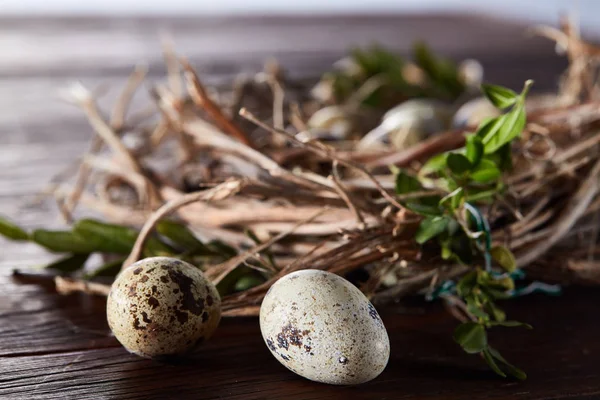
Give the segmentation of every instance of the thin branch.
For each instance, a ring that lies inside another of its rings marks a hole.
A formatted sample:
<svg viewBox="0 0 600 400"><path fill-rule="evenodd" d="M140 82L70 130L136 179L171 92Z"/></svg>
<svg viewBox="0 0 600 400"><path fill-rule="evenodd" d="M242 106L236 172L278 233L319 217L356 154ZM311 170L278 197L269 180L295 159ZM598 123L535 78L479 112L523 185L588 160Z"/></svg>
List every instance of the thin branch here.
<svg viewBox="0 0 600 400"><path fill-rule="evenodd" d="M208 95L198 76L192 67L186 59L181 59L180 61L184 68L188 91L193 101L197 106L206 111L219 127L231 136L248 146L252 147L252 143L249 137L235 124L226 116L224 114L220 107L213 102Z"/></svg>
<svg viewBox="0 0 600 400"><path fill-rule="evenodd" d="M112 287L109 285L66 277L56 276L54 280L57 292L62 295L66 295L77 292L107 297Z"/></svg>
<svg viewBox="0 0 600 400"><path fill-rule="evenodd" d="M270 132L285 136L292 141L302 146L307 148L320 155L336 161L345 166L357 170L373 182L376 187L383 197L396 207L400 209L404 208L395 198L388 193L374 177L374 176L363 167L347 160L338 157L334 151L315 141L304 142L299 140L294 136L285 131L276 129L267 125L260 121L251 113L245 109L240 110L240 115L254 123L258 126Z"/></svg>
<svg viewBox="0 0 600 400"><path fill-rule="evenodd" d="M124 269L138 260L141 254L145 242L157 222L163 217L175 211L179 208L188 204L198 201L208 201L221 200L231 196L239 192L246 182L242 180L230 180L208 190L186 194L179 198L165 204L156 211L151 216L144 225L139 234L131 252L123 264L122 269Z"/></svg>
<svg viewBox="0 0 600 400"><path fill-rule="evenodd" d="M148 71L148 67L145 65L137 65L129 77L125 87L116 102L110 119L110 126L116 131L120 131L124 125L126 116L133 97L135 93L144 80Z"/></svg>
<svg viewBox="0 0 600 400"><path fill-rule="evenodd" d="M213 284L217 284L240 264L252 257L257 253L261 252L282 239L293 233L300 226L313 220L328 210L326 207L310 217L296 224L290 229L277 235L261 244L239 255L234 257L222 264L210 268L207 272L207 277L217 276L213 280Z"/></svg>
<svg viewBox="0 0 600 400"><path fill-rule="evenodd" d="M580 216L584 213L591 202L600 189L600 184L599 180L600 172L600 160L597 161L585 180L574 194L556 222L554 224L555 230L551 236L521 254L517 255L517 266L522 267L534 261L542 255L562 238L573 226Z"/></svg>

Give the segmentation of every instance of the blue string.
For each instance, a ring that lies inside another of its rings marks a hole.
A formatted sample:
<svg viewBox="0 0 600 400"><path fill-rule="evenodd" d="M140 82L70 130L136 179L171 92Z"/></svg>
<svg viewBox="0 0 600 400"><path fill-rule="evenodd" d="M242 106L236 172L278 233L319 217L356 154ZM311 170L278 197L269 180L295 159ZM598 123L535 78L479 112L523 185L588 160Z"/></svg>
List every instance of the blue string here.
<svg viewBox="0 0 600 400"><path fill-rule="evenodd" d="M517 269L510 273L499 273L492 270L492 258L490 253L491 247L491 232L489 224L487 220L476 207L465 201L465 209L472 215L475 220L478 231L483 233L484 241L483 247L479 238L477 243L483 253L485 270L491 273L494 278L500 279L507 276L511 277L515 281L525 279L526 275L523 270ZM535 281L523 287L507 291L507 295L511 298L518 297L534 293L542 293L548 295L556 296L561 294L562 290L560 285L553 285L537 281ZM447 280L431 292L426 294L426 301L432 301L447 294L454 294L456 291L456 283L451 280Z"/></svg>

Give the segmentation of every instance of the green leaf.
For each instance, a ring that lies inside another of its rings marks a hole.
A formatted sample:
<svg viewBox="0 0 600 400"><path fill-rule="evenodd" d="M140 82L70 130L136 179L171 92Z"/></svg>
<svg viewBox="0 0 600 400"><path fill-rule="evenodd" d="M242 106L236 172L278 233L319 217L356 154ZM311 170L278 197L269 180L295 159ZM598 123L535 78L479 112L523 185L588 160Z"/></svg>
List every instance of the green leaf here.
<svg viewBox="0 0 600 400"><path fill-rule="evenodd" d="M470 354L481 353L487 346L487 335L483 325L473 322L466 322L457 327L454 333L454 340L462 347L464 351Z"/></svg>
<svg viewBox="0 0 600 400"><path fill-rule="evenodd" d="M466 158L471 162L472 167L476 167L480 162L484 152L484 148L483 144L481 140L478 136L474 135L469 135L466 140Z"/></svg>
<svg viewBox="0 0 600 400"><path fill-rule="evenodd" d="M476 133L476 136L479 137L484 145L484 153L488 153L485 150L486 140L489 141L495 136L500 129L504 122L504 115L497 117L488 119L484 121L480 124Z"/></svg>
<svg viewBox="0 0 600 400"><path fill-rule="evenodd" d="M26 241L30 240L30 235L24 230L15 224L4 218L0 216L0 235L4 236L9 239L17 241Z"/></svg>
<svg viewBox="0 0 600 400"><path fill-rule="evenodd" d="M493 302L488 302L487 305L486 305L490 312L496 322L501 322L506 320L506 313L495 305Z"/></svg>
<svg viewBox="0 0 600 400"><path fill-rule="evenodd" d="M488 84L482 84L481 87L483 93L490 101L495 106L500 109L504 109L509 107L515 104L519 97L519 95L515 92L510 89L500 86Z"/></svg>
<svg viewBox="0 0 600 400"><path fill-rule="evenodd" d="M461 154L457 153L449 153L447 160L447 164L452 172L459 175L471 169L472 166L468 158Z"/></svg>
<svg viewBox="0 0 600 400"><path fill-rule="evenodd" d="M489 315L485 312L482 309L472 302L468 302L467 305L467 311L474 316L485 320L489 319Z"/></svg>
<svg viewBox="0 0 600 400"><path fill-rule="evenodd" d="M439 93L437 97L447 97L454 98L462 93L464 89L464 85L459 77L458 72L455 66L452 62L436 57L425 43L416 43L414 47L414 61L426 74L430 82L433 89Z"/></svg>
<svg viewBox="0 0 600 400"><path fill-rule="evenodd" d="M255 271L247 266L243 265L239 265L224 277L216 286L219 293L221 297L223 297L234 292L235 291L235 287L238 281L245 276L251 275L255 273Z"/></svg>
<svg viewBox="0 0 600 400"><path fill-rule="evenodd" d="M514 290L514 280L509 276L502 277L490 277L486 284L490 288L498 289L504 292L510 290Z"/></svg>
<svg viewBox="0 0 600 400"><path fill-rule="evenodd" d="M185 224L167 220L161 220L156 225L156 232L170 240L174 245L182 248L187 254L200 255L214 255L215 251L212 250L205 245L189 230Z"/></svg>
<svg viewBox="0 0 600 400"><path fill-rule="evenodd" d="M229 245L221 241L217 240L212 240L214 241L209 242L207 246L208 246L210 250L223 256L227 259L236 256L238 253L236 249Z"/></svg>
<svg viewBox="0 0 600 400"><path fill-rule="evenodd" d="M83 238L98 252L121 254L129 254L138 236L138 232L134 229L128 227L112 224L105 223L90 219L84 219L77 222L74 227L74 232ZM144 256L169 256L175 254L174 250L154 237L149 237L146 241L144 248Z"/></svg>
<svg viewBox="0 0 600 400"><path fill-rule="evenodd" d="M507 320L509 321L494 321L490 323L490 326L494 326L513 327L522 327L528 329L533 329L533 327L529 324L517 321L511 320Z"/></svg>
<svg viewBox="0 0 600 400"><path fill-rule="evenodd" d="M247 290L264 283L265 280L261 277L257 276L257 274L252 274L244 276L237 280L234 287L234 291L238 292Z"/></svg>
<svg viewBox="0 0 600 400"><path fill-rule="evenodd" d="M458 283L456 288L459 295L464 298L468 296L471 292L477 283L477 279L478 275L476 269L465 274Z"/></svg>
<svg viewBox="0 0 600 400"><path fill-rule="evenodd" d="M493 134L488 134L482 139L485 154L490 154L496 152L499 148L508 143L521 134L525 126L526 120L526 116L524 106L520 101L510 112L500 117L501 124Z"/></svg>
<svg viewBox="0 0 600 400"><path fill-rule="evenodd" d="M32 240L38 244L53 252L64 253L87 254L95 251L95 247L85 239L75 233L68 231L52 231L39 229L32 232Z"/></svg>
<svg viewBox="0 0 600 400"><path fill-rule="evenodd" d="M482 287L481 288L482 292L483 292L490 298L495 300L498 299L507 299L511 297L509 293L503 288L500 290L493 288L489 283L488 286Z"/></svg>
<svg viewBox="0 0 600 400"><path fill-rule="evenodd" d="M108 253L127 254L131 251L138 234L137 230L117 225L105 223L89 219L84 219L77 222L74 226L73 231L78 235L86 240L93 247L95 251Z"/></svg>
<svg viewBox="0 0 600 400"><path fill-rule="evenodd" d="M121 270L123 262L125 261L125 258L120 258L112 261L107 262L88 274L86 274L86 278L103 277L116 277Z"/></svg>
<svg viewBox="0 0 600 400"><path fill-rule="evenodd" d="M495 361L489 350L489 348L483 349L483 353L484 359L491 369L499 375L505 378L507 377L505 373L501 370Z"/></svg>
<svg viewBox="0 0 600 400"><path fill-rule="evenodd" d="M453 254L448 242L444 241L446 242L442 243L441 250L441 255L442 259L446 260L450 259L453 255Z"/></svg>
<svg viewBox="0 0 600 400"><path fill-rule="evenodd" d="M449 206L453 210L457 209L462 205L464 198L464 191L462 187L460 187L447 195L439 201L440 206Z"/></svg>
<svg viewBox="0 0 600 400"><path fill-rule="evenodd" d="M504 368L509 374L520 380L524 380L528 377L525 372L514 366L505 360L498 351L489 346L488 345L488 350L491 356L502 363Z"/></svg>
<svg viewBox="0 0 600 400"><path fill-rule="evenodd" d="M498 192L496 189L469 189L466 197L466 201L471 202L478 202L476 201L485 202L491 201Z"/></svg>
<svg viewBox="0 0 600 400"><path fill-rule="evenodd" d="M419 172L420 175L427 175L432 173L437 172L443 169L447 166L447 158L449 153L441 153L430 158L421 168Z"/></svg>
<svg viewBox="0 0 600 400"><path fill-rule="evenodd" d="M421 190L422 186L418 180L414 177L408 174L401 170L396 174L396 182L395 189L397 194L404 194L413 192Z"/></svg>
<svg viewBox="0 0 600 400"><path fill-rule="evenodd" d="M492 182L496 180L500 177L501 173L496 164L489 160L483 159L480 163L476 168L471 174L471 179L476 182L483 183L488 183Z"/></svg>
<svg viewBox="0 0 600 400"><path fill-rule="evenodd" d="M71 273L81 269L89 257L89 254L74 254L69 256L62 258L46 266L45 265L45 269L49 269L66 273Z"/></svg>
<svg viewBox="0 0 600 400"><path fill-rule="evenodd" d="M415 213L420 215L429 216L438 216L442 214L442 210L440 209L438 205L432 206L434 205L430 205L414 202L407 202L403 204L406 208Z"/></svg>
<svg viewBox="0 0 600 400"><path fill-rule="evenodd" d="M490 254L495 261L505 270L509 273L515 271L516 267L516 261L514 256L512 252L507 248L503 246L496 246L490 249Z"/></svg>
<svg viewBox="0 0 600 400"><path fill-rule="evenodd" d="M449 222L449 218L444 216L438 216L434 217L428 217L422 220L415 235L415 239L417 243L422 244L445 231L447 227Z"/></svg>
<svg viewBox="0 0 600 400"><path fill-rule="evenodd" d="M511 143L507 143L501 147L494 153L487 156L490 160L494 162L502 171L507 171L512 169L512 148Z"/></svg>

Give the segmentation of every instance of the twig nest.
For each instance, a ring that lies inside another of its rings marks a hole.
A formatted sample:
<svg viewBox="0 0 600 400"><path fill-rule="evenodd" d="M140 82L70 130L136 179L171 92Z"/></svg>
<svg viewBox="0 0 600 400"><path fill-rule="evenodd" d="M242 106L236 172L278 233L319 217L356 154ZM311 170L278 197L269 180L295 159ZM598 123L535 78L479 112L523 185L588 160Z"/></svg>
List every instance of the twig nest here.
<svg viewBox="0 0 600 400"><path fill-rule="evenodd" d="M388 362L390 350L389 339L384 324L374 307L358 288L340 276L320 270L302 270L285 276L275 283L264 298L260 311L260 325L263 338L273 355L285 366L292 371L308 379L329 384L359 384L372 380L383 371Z"/></svg>
<svg viewBox="0 0 600 400"><path fill-rule="evenodd" d="M414 145L430 135L447 129L451 115L450 107L443 103L438 101L423 99L416 99L407 101L391 109L383 115L381 124L365 135L357 145L357 149L365 150L368 149L376 149L384 144L391 143L396 149L403 149Z"/></svg>
<svg viewBox="0 0 600 400"><path fill-rule="evenodd" d="M127 350L143 357L151 358L183 354L192 351L200 344L211 336L219 323L221 315L221 301L218 292L213 284L207 280L201 271L192 265L174 258L162 257L145 258L133 264L122 272L113 283L107 302L107 317L109 326L117 339Z"/></svg>

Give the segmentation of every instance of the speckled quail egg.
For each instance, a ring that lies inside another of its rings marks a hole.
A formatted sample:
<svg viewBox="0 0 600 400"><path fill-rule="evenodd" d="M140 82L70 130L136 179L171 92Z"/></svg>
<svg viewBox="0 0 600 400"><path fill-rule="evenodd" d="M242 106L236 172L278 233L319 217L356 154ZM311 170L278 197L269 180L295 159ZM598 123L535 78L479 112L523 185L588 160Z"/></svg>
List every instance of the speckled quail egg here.
<svg viewBox="0 0 600 400"><path fill-rule="evenodd" d="M221 317L221 302L220 297L214 285L208 281L200 270L192 265L174 258L162 257L154 257L141 260L122 271L113 284L107 300L107 317L109 326L117 339L127 350L143 357L152 358L164 356L180 355L195 350L199 344L210 337L218 325Z"/></svg>
<svg viewBox="0 0 600 400"><path fill-rule="evenodd" d="M329 384L359 384L372 380L382 372L387 364L390 352L389 339L384 325L377 311L359 289L340 276L320 270L302 270L287 275L278 280L270 289L264 299L260 311L260 326L264 341L277 360L292 371L308 379Z"/></svg>

